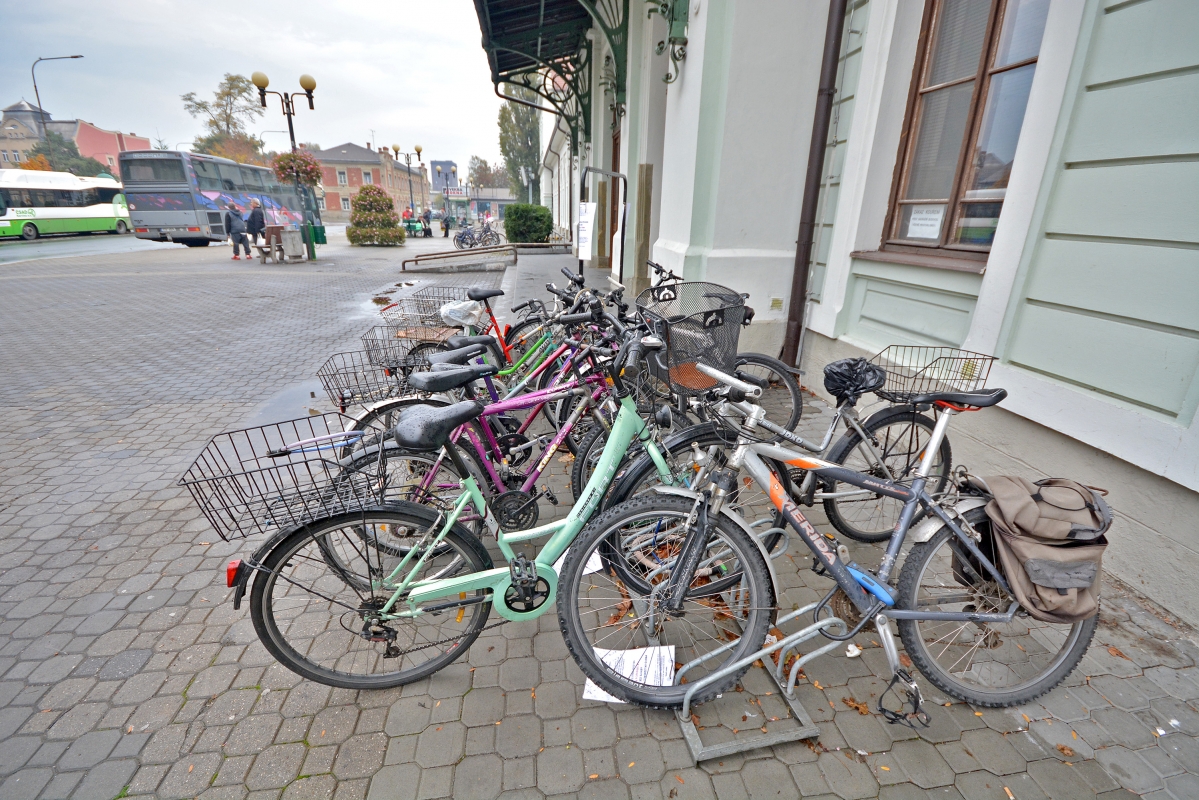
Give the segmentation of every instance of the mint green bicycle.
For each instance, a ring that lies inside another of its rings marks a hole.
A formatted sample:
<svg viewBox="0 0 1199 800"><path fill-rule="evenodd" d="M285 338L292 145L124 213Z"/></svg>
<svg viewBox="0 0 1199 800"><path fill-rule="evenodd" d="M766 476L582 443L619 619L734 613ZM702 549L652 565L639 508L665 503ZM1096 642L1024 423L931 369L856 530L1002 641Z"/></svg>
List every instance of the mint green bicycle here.
<svg viewBox="0 0 1199 800"><path fill-rule="evenodd" d="M459 658L486 627L493 605L502 622L534 619L555 606L560 561L599 505L633 439L638 437L663 474L663 483L679 483L654 445L620 374L636 374L643 346L638 334L607 367L619 405L607 445L581 497L565 519L523 531L502 531L476 482L459 463L463 492L448 512L404 502L383 502L387 474L381 446L378 468L341 458L347 438L369 436L361 430L318 432L290 442L291 430L272 431L265 446L224 445L218 460L216 440L183 479L221 536L252 533L276 526L276 532L251 558L231 561L226 576L237 608L248 589L254 628L267 650L287 668L318 683L357 690L400 686L428 676ZM711 536L694 596L685 596L680 614L659 622L659 637L672 643L676 658L689 662L707 655L704 672L716 670L743 656L762 641L774 603L764 553L750 532L722 526ZM664 534L660 541L610 542L595 566L634 587L627 613L645 589L668 573L662 566L678 556L681 540ZM441 450L457 428L474 420L484 407L473 400L450 405L416 407L405 412L391 434L403 449L428 452ZM466 514L480 514L507 564L496 568L485 546L458 521ZM529 558L516 548L547 539L535 557ZM454 383L455 370L434 373L445 383ZM464 379L477 379L480 367L462 368ZM613 624L627 625L618 607ZM453 448L444 448L451 461L461 458ZM240 463L227 455L235 450L242 454Z"/></svg>

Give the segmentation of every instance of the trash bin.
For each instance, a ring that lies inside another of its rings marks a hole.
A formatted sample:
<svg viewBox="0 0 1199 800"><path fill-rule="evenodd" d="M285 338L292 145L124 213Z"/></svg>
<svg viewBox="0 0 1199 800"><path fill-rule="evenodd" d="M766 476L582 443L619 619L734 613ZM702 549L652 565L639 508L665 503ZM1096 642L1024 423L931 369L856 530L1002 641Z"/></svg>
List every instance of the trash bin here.
<svg viewBox="0 0 1199 800"><path fill-rule="evenodd" d="M325 226L321 225L313 225L311 229L312 230L313 242L316 244L327 244L326 231Z"/></svg>

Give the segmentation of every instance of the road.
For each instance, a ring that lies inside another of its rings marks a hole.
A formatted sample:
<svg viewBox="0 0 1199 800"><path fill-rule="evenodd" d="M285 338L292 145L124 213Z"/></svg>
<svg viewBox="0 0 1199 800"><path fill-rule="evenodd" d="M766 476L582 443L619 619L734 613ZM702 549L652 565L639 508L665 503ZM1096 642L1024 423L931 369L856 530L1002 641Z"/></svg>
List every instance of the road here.
<svg viewBox="0 0 1199 800"><path fill-rule="evenodd" d="M0 269L0 534L0 798L205 798L209 800L332 798L546 797L679 798L697 797L988 798L1070 798L1170 791L1175 798L1199 796L1198 648L1128 597L1109 596L1100 632L1081 669L1042 702L1007 711L931 705L932 727L913 730L858 713L846 699L869 703L884 688L882 652L864 634L862 657L850 660L838 652L810 664L798 695L821 729L819 742L786 744L692 766L673 714L581 700L583 677L568 655L553 614L487 631L463 659L433 677L395 691L353 692L307 683L275 664L257 641L245 608L233 610L224 581L224 564L255 543L220 541L176 480L212 434L258 420L297 416L328 406L304 392L317 367L332 353L354 349L375 315L372 298L437 281L533 286L558 268L555 261L521 278L500 273L400 274L399 260L438 242L414 242L401 250L349 248L336 238L313 264L275 266L230 261L228 248L188 249L98 237L1 247L2 252L58 256L6 262ZM781 707L756 669L740 692L698 709L709 737L734 737L749 715ZM777 562L783 606L815 600L828 588L795 551ZM814 402L808 423L817 434L826 420ZM554 481L570 466L554 462Z"/></svg>

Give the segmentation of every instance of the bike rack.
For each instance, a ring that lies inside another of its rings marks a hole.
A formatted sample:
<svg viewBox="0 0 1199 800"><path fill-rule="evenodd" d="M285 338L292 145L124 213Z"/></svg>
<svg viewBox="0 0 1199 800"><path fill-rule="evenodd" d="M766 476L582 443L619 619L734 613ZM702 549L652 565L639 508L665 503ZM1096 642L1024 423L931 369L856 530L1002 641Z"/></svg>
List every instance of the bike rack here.
<svg viewBox="0 0 1199 800"><path fill-rule="evenodd" d="M795 695L794 688L800 669L811 660L841 646L844 642L832 641L806 654L800 655L797 646L819 635L822 630L836 626L845 634L849 628L839 617L827 617L783 638L768 646L726 667L691 684L684 696L683 706L676 716L692 758L695 763L760 748L819 736L820 730ZM691 716L691 702L698 691L759 660L765 661L775 652L779 653L778 664L766 670L797 722L795 728L717 744L705 745ZM682 666L675 674L676 684L689 669L733 647L736 643L730 643ZM817 601L775 620L777 626L812 613L818 605ZM798 656L784 682L783 674L788 654L793 650Z"/></svg>

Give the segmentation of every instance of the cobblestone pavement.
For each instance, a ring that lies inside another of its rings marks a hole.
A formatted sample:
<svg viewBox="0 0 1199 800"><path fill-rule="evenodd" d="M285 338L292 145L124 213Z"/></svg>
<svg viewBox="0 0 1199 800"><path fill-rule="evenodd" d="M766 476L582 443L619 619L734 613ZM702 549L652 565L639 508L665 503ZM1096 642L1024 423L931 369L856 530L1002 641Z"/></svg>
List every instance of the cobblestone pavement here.
<svg viewBox="0 0 1199 800"><path fill-rule="evenodd" d="M353 349L372 320L372 297L400 282L397 253L329 247L315 266L230 265L227 249L181 250L27 262L0 268L0 399L5 417L0 462L0 799L37 798L457 798L562 796L636 798L839 796L843 798L1034 798L1199 796L1199 648L1160 614L1114 589L1107 593L1101 629L1080 670L1041 703L1005 711L977 711L964 704L931 707L932 727L914 731L853 710L845 700L869 702L882 688L883 658L868 634L857 637L863 657L828 656L812 663L798 694L821 729L821 737L693 766L672 714L582 701L582 675L568 657L553 615L486 631L462 661L419 683L385 692L352 692L304 682L272 662L255 638L246 609L233 611L222 579L225 560L250 548L219 541L175 481L210 435L277 409L280 391L303 384L330 353ZM760 670L751 670L741 691L700 709L707 736L772 707ZM787 604L811 601L824 589L796 553L777 562ZM822 432L828 412L811 399L804 434ZM443 281L500 283L501 273L444 275ZM557 484L570 465L555 462Z"/></svg>

